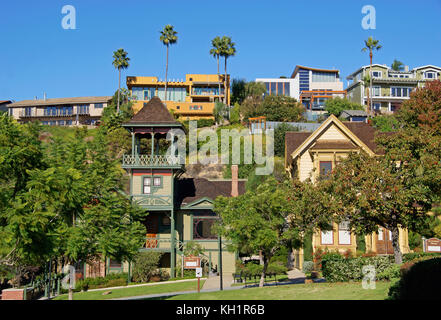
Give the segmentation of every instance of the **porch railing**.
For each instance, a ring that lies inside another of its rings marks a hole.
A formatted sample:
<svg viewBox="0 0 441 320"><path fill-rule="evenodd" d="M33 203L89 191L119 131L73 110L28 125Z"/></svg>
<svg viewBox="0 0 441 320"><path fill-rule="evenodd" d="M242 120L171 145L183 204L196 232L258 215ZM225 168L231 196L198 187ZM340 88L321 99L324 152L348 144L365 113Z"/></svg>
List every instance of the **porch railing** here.
<svg viewBox="0 0 441 320"><path fill-rule="evenodd" d="M167 250L171 249L171 238L150 237L146 237L146 241L145 244L143 248L148 249L162 249ZM177 250L182 251L183 249L183 242L177 239L175 240L176 248Z"/></svg>
<svg viewBox="0 0 441 320"><path fill-rule="evenodd" d="M123 167L178 167L182 166L180 159L180 157L169 155L123 155L123 164L122 162Z"/></svg>

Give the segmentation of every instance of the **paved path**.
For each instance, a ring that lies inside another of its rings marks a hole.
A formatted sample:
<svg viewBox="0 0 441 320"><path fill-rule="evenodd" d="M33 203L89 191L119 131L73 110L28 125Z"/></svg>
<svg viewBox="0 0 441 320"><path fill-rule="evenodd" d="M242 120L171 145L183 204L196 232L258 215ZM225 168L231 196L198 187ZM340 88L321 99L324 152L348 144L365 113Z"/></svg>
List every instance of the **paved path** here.
<svg viewBox="0 0 441 320"><path fill-rule="evenodd" d="M220 276L211 276L206 280L204 284L203 289L215 289L219 290L220 288ZM230 288L233 283L233 277L231 273L224 273L223 276L223 288Z"/></svg>

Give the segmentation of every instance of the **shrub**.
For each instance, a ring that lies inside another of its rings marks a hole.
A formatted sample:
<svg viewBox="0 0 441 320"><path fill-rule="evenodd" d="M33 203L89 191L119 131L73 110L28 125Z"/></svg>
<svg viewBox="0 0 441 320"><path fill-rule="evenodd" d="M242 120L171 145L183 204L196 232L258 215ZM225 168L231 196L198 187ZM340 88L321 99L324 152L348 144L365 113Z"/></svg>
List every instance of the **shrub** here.
<svg viewBox="0 0 441 320"><path fill-rule="evenodd" d="M149 282L152 277L158 274L158 268L160 260L162 256L162 252L141 252L136 258L134 262L133 271L133 281L138 282Z"/></svg>
<svg viewBox="0 0 441 320"><path fill-rule="evenodd" d="M83 280L76 281L75 291L86 291L90 289L104 288L108 287L123 286L127 285L127 273L112 273L104 277L87 278Z"/></svg>
<svg viewBox="0 0 441 320"><path fill-rule="evenodd" d="M357 280L362 280L364 275L362 271L363 266L370 265L374 265L377 274L382 272L393 264L393 256L377 256L375 257L363 257L347 259L337 260L328 260L323 264L322 269L322 273L328 282L341 282Z"/></svg>
<svg viewBox="0 0 441 320"><path fill-rule="evenodd" d="M286 275L288 270L286 266L279 262L273 262L268 265L267 272L269 274L282 275Z"/></svg>
<svg viewBox="0 0 441 320"><path fill-rule="evenodd" d="M390 281L393 279L399 279L401 274L400 272L401 266L396 264L392 264L383 271L377 274L376 277L379 280L386 280Z"/></svg>
<svg viewBox="0 0 441 320"><path fill-rule="evenodd" d="M302 270L304 273L308 273L312 271L313 271L314 267L314 263L311 261L304 261L303 264Z"/></svg>
<svg viewBox="0 0 441 320"><path fill-rule="evenodd" d="M419 252L415 252L411 253L408 253L403 255L403 262L413 261L419 259L426 259L436 257L441 257L441 254L437 253Z"/></svg>
<svg viewBox="0 0 441 320"><path fill-rule="evenodd" d="M441 287L441 258L434 258L415 263L408 271L404 273L399 281L392 285L389 291L389 298L397 300L417 300L440 299L439 291Z"/></svg>

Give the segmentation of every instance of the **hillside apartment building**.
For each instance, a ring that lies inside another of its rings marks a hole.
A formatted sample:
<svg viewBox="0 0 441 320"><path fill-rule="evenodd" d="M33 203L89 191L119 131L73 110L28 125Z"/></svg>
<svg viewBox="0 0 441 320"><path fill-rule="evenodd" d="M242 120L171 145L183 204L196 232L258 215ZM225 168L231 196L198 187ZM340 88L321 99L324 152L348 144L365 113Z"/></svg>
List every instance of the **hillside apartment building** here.
<svg viewBox="0 0 441 320"><path fill-rule="evenodd" d="M338 96L343 97L347 94L343 89L343 83L340 79L339 70L321 69L302 66L297 65L292 73L290 78L257 78L255 82L263 82L267 90L267 94L284 95L292 97L301 102L307 110L316 113L323 113L325 101L330 98Z"/></svg>
<svg viewBox="0 0 441 320"><path fill-rule="evenodd" d="M104 109L109 103L112 98L111 96L103 96L101 97L84 97L43 99L25 100L12 103L7 105L9 114L20 123L24 123L32 121L39 121L44 125L58 125L63 126L86 125L95 125L100 118Z"/></svg>
<svg viewBox="0 0 441 320"><path fill-rule="evenodd" d="M167 81L167 97L165 97L165 81L160 80L156 77L147 77L127 76L127 87L131 94L131 99L135 113L139 111L148 102L155 96L159 97L166 105L168 109L184 120L195 120L205 118L214 119L213 114L215 103L218 100L230 106L230 92L229 74L225 82L225 75L209 74L186 74L185 81L172 79Z"/></svg>
<svg viewBox="0 0 441 320"><path fill-rule="evenodd" d="M410 92L416 88L424 87L427 81L431 81L436 79L440 79L441 68L433 65L426 65L409 70L408 66L405 66L404 71L395 71L386 65L376 64L372 64L372 91L369 95L372 99L372 108L371 112L385 114L392 113L398 109L402 103L410 98ZM367 106L368 101L368 97L369 86L365 86L363 78L369 75L370 66L368 65L360 68L347 77L347 80L351 81L346 89L349 99L354 102Z"/></svg>

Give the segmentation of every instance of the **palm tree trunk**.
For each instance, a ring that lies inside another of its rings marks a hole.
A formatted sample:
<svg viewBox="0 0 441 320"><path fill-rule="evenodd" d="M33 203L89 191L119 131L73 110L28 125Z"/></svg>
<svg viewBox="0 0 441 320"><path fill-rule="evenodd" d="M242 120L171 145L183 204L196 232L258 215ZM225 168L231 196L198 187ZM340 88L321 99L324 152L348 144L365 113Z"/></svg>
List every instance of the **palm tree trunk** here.
<svg viewBox="0 0 441 320"><path fill-rule="evenodd" d="M217 55L217 66L218 82L219 90L218 95L219 93L219 97L218 99L220 103L221 100L221 91L220 76L219 58L219 55Z"/></svg>
<svg viewBox="0 0 441 320"><path fill-rule="evenodd" d="M167 101L167 88L168 66L169 47L167 44L166 62L166 66L165 83L165 92L164 101Z"/></svg>
<svg viewBox="0 0 441 320"><path fill-rule="evenodd" d="M228 103L228 99L227 84L227 58L225 55L225 71L224 88L225 92L224 93L224 102L227 106Z"/></svg>
<svg viewBox="0 0 441 320"><path fill-rule="evenodd" d="M370 113L374 114L373 113L372 106L372 77L373 79L372 74L372 50L370 50L370 86L369 90L370 102Z"/></svg>
<svg viewBox="0 0 441 320"><path fill-rule="evenodd" d="M120 90L121 84L120 86L121 80L121 70L119 67L119 85L118 94L117 109L117 113L119 113L120 97Z"/></svg>

